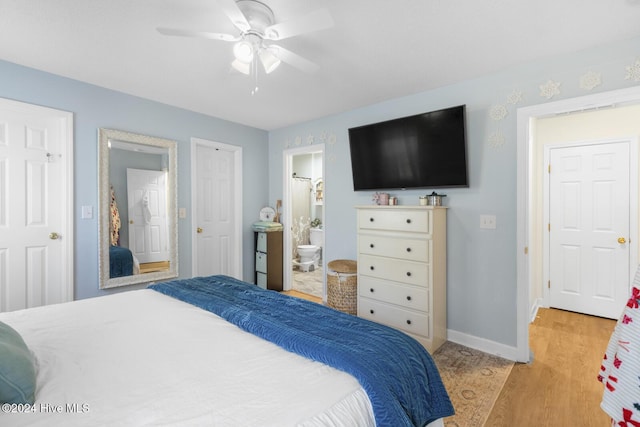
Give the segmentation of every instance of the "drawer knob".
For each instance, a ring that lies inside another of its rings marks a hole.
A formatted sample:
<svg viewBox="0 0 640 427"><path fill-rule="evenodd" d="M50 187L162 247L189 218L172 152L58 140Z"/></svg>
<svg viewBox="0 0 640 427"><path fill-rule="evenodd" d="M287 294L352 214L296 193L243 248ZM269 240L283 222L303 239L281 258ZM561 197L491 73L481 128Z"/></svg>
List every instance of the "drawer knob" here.
<svg viewBox="0 0 640 427"><path fill-rule="evenodd" d="M411 277L412 273L411 275L411 272L408 272L406 273L407 277Z"/></svg>
<svg viewBox="0 0 640 427"><path fill-rule="evenodd" d="M372 217L370 217L369 221L372 222L374 222L374 218Z"/></svg>
<svg viewBox="0 0 640 427"><path fill-rule="evenodd" d="M374 292L374 288L370 288L370 292L373 293Z"/></svg>
<svg viewBox="0 0 640 427"><path fill-rule="evenodd" d="M409 319L405 322L409 325L411 325L411 323L412 323L410 319Z"/></svg>
<svg viewBox="0 0 640 427"><path fill-rule="evenodd" d="M407 224L411 224L412 220L411 222L411 219L407 219L406 222Z"/></svg>
<svg viewBox="0 0 640 427"><path fill-rule="evenodd" d="M370 245L370 248L374 248L374 244L372 242Z"/></svg>
<svg viewBox="0 0 640 427"><path fill-rule="evenodd" d="M406 298L409 302L410 301L412 300L411 296L407 296Z"/></svg>
<svg viewBox="0 0 640 427"><path fill-rule="evenodd" d="M373 271L374 270L374 266L370 266L370 270Z"/></svg>
<svg viewBox="0 0 640 427"><path fill-rule="evenodd" d="M406 249L407 252L411 252L411 248L409 247L407 248Z"/></svg>
<svg viewBox="0 0 640 427"><path fill-rule="evenodd" d="M370 314L374 314L374 310L372 309L370 309Z"/></svg>

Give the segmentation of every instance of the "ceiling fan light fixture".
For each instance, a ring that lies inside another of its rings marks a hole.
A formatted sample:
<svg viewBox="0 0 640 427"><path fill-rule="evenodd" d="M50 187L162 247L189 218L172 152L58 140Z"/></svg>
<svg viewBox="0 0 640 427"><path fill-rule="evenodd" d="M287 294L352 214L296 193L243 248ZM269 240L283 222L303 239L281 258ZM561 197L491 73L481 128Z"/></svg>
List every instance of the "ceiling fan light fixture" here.
<svg viewBox="0 0 640 427"><path fill-rule="evenodd" d="M233 50L234 54L237 61L243 62L247 64L251 63L253 59L254 51L253 47L251 43L244 40L235 43Z"/></svg>
<svg viewBox="0 0 640 427"><path fill-rule="evenodd" d="M248 75L250 74L250 63L246 63L238 60L239 59L235 59L231 64L234 69L243 74Z"/></svg>
<svg viewBox="0 0 640 427"><path fill-rule="evenodd" d="M275 70L280 64L281 60L276 57L271 49L267 48L260 50L259 55L261 62L264 68L266 74L268 74Z"/></svg>

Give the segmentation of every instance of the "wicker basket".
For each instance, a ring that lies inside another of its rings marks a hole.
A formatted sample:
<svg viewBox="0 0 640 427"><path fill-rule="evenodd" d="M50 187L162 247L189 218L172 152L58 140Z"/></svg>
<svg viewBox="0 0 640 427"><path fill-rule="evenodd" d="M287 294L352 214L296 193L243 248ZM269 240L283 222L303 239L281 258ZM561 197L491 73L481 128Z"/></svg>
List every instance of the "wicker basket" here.
<svg viewBox="0 0 640 427"><path fill-rule="evenodd" d="M357 315L357 265L356 261L348 260L336 260L328 263L327 282L327 302L328 306L337 310L353 315Z"/></svg>

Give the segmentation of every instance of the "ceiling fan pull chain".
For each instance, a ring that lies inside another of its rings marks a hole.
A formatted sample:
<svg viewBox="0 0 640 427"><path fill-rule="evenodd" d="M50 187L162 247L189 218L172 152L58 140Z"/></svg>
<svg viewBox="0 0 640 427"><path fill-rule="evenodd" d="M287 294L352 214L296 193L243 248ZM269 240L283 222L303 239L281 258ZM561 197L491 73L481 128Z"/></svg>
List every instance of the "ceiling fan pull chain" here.
<svg viewBox="0 0 640 427"><path fill-rule="evenodd" d="M255 82L255 86L251 93L252 96L256 94L257 93L259 89L258 84L258 72L259 72L258 68L257 59L255 54L252 63L252 73L254 74Z"/></svg>

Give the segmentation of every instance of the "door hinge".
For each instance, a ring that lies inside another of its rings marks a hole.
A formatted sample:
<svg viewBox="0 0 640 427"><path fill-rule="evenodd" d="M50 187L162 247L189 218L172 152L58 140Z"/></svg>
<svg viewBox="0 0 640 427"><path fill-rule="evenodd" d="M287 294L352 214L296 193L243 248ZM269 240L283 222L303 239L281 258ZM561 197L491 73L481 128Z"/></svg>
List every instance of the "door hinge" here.
<svg viewBox="0 0 640 427"><path fill-rule="evenodd" d="M524 250L524 254L527 255L528 255L528 247L525 246Z"/></svg>
<svg viewBox="0 0 640 427"><path fill-rule="evenodd" d="M550 223L548 223L548 230L550 233Z"/></svg>
<svg viewBox="0 0 640 427"><path fill-rule="evenodd" d="M549 163L548 168L548 172L550 175L551 171L551 166Z"/></svg>
<svg viewBox="0 0 640 427"><path fill-rule="evenodd" d="M548 287L550 290L550 279L548 282Z"/></svg>

